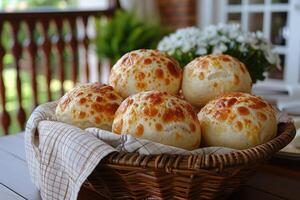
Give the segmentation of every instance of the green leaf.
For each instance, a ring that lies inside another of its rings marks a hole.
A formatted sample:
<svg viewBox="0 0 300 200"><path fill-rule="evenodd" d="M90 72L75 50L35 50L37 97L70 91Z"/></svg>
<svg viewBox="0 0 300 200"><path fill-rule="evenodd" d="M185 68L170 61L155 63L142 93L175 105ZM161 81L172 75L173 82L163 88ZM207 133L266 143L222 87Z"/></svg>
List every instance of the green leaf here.
<svg viewBox="0 0 300 200"><path fill-rule="evenodd" d="M105 57L110 59L114 62L127 52L137 49L144 48L155 48L160 39L169 32L161 28L158 24L154 24L142 21L132 14L125 11L117 10L113 18L106 22L103 21L106 21L101 19L96 21L96 29L97 33L94 41L96 46L96 51L99 57L101 58Z"/></svg>

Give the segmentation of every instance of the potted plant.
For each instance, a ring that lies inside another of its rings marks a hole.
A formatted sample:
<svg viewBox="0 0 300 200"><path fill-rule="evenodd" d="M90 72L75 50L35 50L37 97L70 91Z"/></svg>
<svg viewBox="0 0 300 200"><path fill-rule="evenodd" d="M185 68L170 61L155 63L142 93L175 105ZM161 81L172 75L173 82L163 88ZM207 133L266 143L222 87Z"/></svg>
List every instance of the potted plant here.
<svg viewBox="0 0 300 200"><path fill-rule="evenodd" d="M96 23L96 27L97 33L95 42L99 58L106 58L110 59L111 63L113 64L123 55L128 52L136 49L147 48L155 48L160 40L165 35L166 31L161 28L158 24L151 22L144 22L136 17L134 14L122 10L118 10L115 14L112 19L101 19Z"/></svg>
<svg viewBox="0 0 300 200"><path fill-rule="evenodd" d="M179 29L175 32L163 38L158 45L158 49L167 53L179 61L182 67L184 66L196 57L208 54L219 54L221 53L230 55L237 58L245 64L251 76L253 83L254 83L258 80L265 80L265 72L278 67L280 63L278 55L273 53L271 45L263 36L262 32L257 32L253 33L242 31L240 25L232 24L225 25L223 24L209 26L203 30L193 27Z"/></svg>

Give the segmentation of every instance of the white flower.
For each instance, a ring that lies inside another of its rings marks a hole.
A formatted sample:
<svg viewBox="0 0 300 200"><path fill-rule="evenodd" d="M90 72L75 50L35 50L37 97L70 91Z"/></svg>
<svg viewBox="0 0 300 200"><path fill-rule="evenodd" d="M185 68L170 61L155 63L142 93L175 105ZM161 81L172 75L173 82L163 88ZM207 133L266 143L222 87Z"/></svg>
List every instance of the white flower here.
<svg viewBox="0 0 300 200"><path fill-rule="evenodd" d="M262 32L261 31L257 31L255 34L255 36L259 39L263 39L263 37L264 37Z"/></svg>
<svg viewBox="0 0 300 200"><path fill-rule="evenodd" d="M236 39L239 43L243 43L246 42L246 39L244 35L239 35Z"/></svg>
<svg viewBox="0 0 300 200"><path fill-rule="evenodd" d="M282 70L281 62L280 58L278 54L276 54L276 64L275 62L276 67L278 70Z"/></svg>
<svg viewBox="0 0 300 200"><path fill-rule="evenodd" d="M194 50L196 55L204 55L210 53L208 48L212 48L212 53L216 54L225 52L229 49L235 48L235 45L239 45L239 51L243 52L247 52L250 47L257 50L259 49L263 51L266 59L272 64L278 64L278 55L272 52L272 48L270 44L264 37L262 32L251 33L243 31L239 24L220 24L216 25L212 25L207 27L203 30L195 27L191 27L180 29L170 35L165 37L159 42L158 46L158 50L166 52L171 55L178 49L183 53L187 53Z"/></svg>
<svg viewBox="0 0 300 200"><path fill-rule="evenodd" d="M207 52L206 48L197 48L196 53L196 55L203 55L207 54Z"/></svg>
<svg viewBox="0 0 300 200"><path fill-rule="evenodd" d="M228 48L227 47L224 43L221 43L219 44L215 46L214 45L213 52L211 53L216 54L220 54L226 51L227 51Z"/></svg>
<svg viewBox="0 0 300 200"><path fill-rule="evenodd" d="M170 52L174 53L176 49L181 49L182 53L186 53L196 48L198 40L199 40L201 33L201 32L198 28L194 27L191 27L183 29L179 29L174 33L170 34L169 36L163 38L158 45L158 50L167 52L169 53Z"/></svg>
<svg viewBox="0 0 300 200"><path fill-rule="evenodd" d="M214 46L218 44L219 42L219 38L215 38L211 39L208 43L209 45Z"/></svg>
<svg viewBox="0 0 300 200"><path fill-rule="evenodd" d="M246 44L242 43L244 44L242 44L239 46L239 50L242 52L247 52L248 48L247 49Z"/></svg>
<svg viewBox="0 0 300 200"><path fill-rule="evenodd" d="M269 63L274 64L276 64L277 60L276 54L275 54L270 50L272 49L267 47L269 46L264 46L262 50L263 50L265 56Z"/></svg>
<svg viewBox="0 0 300 200"><path fill-rule="evenodd" d="M225 43L230 42L230 39L227 37L223 35L224 36L220 36L220 41L225 42Z"/></svg>

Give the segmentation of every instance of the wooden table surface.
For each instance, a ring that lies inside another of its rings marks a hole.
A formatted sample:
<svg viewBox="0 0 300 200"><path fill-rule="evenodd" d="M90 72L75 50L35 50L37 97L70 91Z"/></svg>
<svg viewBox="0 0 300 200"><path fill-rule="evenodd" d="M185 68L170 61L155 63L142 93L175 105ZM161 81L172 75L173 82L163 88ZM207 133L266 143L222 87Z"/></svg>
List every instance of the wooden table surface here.
<svg viewBox="0 0 300 200"><path fill-rule="evenodd" d="M266 200L279 200L281 199L300 200L300 161L289 161L277 159L273 159L261 167L256 174L247 181L246 185L242 187L239 191L231 195L229 199L238 200L238 199L249 200L253 199L257 200L261 199ZM17 135L1 137L0 140L0 200L22 200L26 199L33 200L40 200L41 198L37 189L30 180L29 174L25 158L24 141L24 137L22 133ZM79 199L87 200L92 199L97 199L97 195L89 193L91 192L84 190L80 192Z"/></svg>

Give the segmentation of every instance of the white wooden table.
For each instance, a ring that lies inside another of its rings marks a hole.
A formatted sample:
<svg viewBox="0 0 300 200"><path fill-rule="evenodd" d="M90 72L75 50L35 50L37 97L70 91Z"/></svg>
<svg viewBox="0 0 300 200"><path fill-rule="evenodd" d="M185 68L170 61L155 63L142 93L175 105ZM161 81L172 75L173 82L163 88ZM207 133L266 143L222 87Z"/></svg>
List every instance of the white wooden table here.
<svg viewBox="0 0 300 200"><path fill-rule="evenodd" d="M27 166L25 155L24 136L23 132L21 134L5 137L0 137L0 200L22 200L26 199L35 200L40 200L41 198L37 189L34 185L30 180L29 173Z"/></svg>
<svg viewBox="0 0 300 200"><path fill-rule="evenodd" d="M273 159L261 167L255 175L248 180L246 184L237 192L236 192L229 197L230 200L241 200L239 199L248 200L258 199L271 200L298 200L300 195L300 162L290 162ZM16 135L0 137L0 200L22 200L26 199L31 200L41 200L39 192L30 179L25 157L24 140L24 133ZM97 195L98 194L88 190L83 187L79 194L78 199L85 200L93 200L102 199Z"/></svg>

